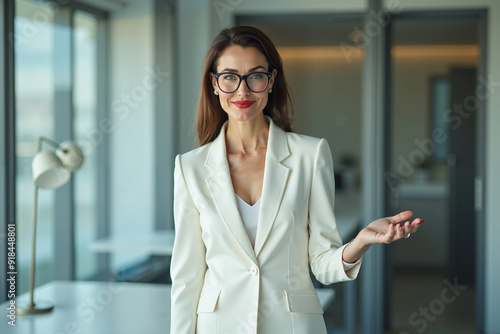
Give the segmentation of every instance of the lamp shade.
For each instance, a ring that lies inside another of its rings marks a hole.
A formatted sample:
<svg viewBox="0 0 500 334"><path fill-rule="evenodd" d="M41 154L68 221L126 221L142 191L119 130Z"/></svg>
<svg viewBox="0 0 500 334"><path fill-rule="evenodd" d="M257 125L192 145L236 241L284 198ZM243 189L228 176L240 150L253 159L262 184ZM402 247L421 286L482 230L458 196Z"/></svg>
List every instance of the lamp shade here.
<svg viewBox="0 0 500 334"><path fill-rule="evenodd" d="M40 152L35 155L32 162L33 180L36 186L40 188L57 188L65 184L70 179L71 173L68 169L64 167L62 162L56 154L49 152Z"/></svg>
<svg viewBox="0 0 500 334"><path fill-rule="evenodd" d="M74 143L70 141L67 141L60 144L60 147L56 150L56 154L60 159L64 167L66 167L69 171L74 172L82 165L84 158L83 153L79 146Z"/></svg>

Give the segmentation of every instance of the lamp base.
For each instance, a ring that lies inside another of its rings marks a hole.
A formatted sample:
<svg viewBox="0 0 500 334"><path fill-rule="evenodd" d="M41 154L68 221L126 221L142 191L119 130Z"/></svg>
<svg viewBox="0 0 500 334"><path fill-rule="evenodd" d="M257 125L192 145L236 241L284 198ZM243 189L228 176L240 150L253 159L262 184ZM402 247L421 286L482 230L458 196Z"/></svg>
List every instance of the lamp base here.
<svg viewBox="0 0 500 334"><path fill-rule="evenodd" d="M55 306L51 303L43 301L38 301L35 305L31 305L27 304L27 305L21 307L17 307L16 310L17 314L21 315L34 314L50 312L54 307Z"/></svg>

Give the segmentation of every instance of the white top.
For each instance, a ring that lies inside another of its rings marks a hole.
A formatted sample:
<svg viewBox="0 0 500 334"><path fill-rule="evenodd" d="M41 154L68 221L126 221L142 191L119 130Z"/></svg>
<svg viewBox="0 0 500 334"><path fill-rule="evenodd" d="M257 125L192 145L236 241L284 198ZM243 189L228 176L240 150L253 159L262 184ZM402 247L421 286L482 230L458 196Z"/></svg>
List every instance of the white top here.
<svg viewBox="0 0 500 334"><path fill-rule="evenodd" d="M258 219L260 210L260 206L261 198L252 206L245 202L242 198L235 194L237 199L238 207L239 211L247 233L253 248L255 245L257 231Z"/></svg>
<svg viewBox="0 0 500 334"><path fill-rule="evenodd" d="M247 203L239 196L235 194L237 199L238 207L241 217L245 227L246 231L253 248L255 247L255 243L257 231L258 220L260 209L260 204L262 196L256 203L252 206ZM348 263L342 260L346 273L356 265L360 260L360 259L354 263Z"/></svg>

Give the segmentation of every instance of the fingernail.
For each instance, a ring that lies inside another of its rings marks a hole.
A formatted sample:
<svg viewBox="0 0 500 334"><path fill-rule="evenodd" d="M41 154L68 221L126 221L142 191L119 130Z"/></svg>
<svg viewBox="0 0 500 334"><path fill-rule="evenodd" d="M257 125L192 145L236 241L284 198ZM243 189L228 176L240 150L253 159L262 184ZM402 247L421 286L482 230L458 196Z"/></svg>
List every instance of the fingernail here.
<svg viewBox="0 0 500 334"><path fill-rule="evenodd" d="M410 221L408 225L411 226L411 222Z"/></svg>
<svg viewBox="0 0 500 334"><path fill-rule="evenodd" d="M420 223L424 222L424 219L421 219Z"/></svg>

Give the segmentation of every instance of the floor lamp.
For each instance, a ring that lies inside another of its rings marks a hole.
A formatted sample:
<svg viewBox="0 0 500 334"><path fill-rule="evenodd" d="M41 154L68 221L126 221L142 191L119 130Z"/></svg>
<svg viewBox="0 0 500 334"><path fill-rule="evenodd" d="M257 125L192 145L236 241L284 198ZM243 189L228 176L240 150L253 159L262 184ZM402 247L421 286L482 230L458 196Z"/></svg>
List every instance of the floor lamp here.
<svg viewBox="0 0 500 334"><path fill-rule="evenodd" d="M32 167L34 187L33 221L32 230L32 245L31 258L30 281L29 291L30 297L28 304L17 308L18 314L32 314L49 312L53 309L54 305L50 303L40 301L35 304L34 299L35 271L35 255L37 214L38 188L44 188L55 189L60 187L67 183L71 176L71 173L76 171L83 164L83 152L77 145L72 142L68 141L59 144L45 137L39 137L38 141L37 152L32 162ZM51 152L42 151L42 147L43 141L56 149L55 153Z"/></svg>

